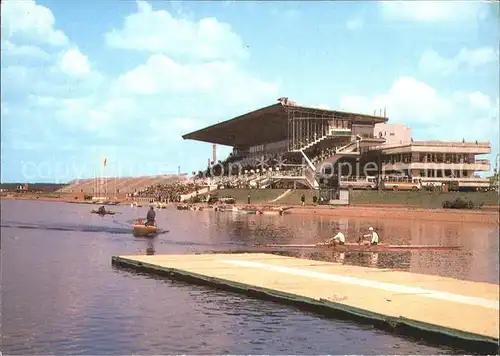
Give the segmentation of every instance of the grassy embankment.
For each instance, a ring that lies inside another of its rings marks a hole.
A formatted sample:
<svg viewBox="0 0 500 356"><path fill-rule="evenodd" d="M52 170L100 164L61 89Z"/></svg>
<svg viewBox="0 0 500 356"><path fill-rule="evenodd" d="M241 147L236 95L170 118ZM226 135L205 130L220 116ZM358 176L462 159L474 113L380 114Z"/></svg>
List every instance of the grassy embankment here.
<svg viewBox="0 0 500 356"><path fill-rule="evenodd" d="M403 205L412 207L429 208L442 208L442 203L447 200L453 200L458 197L466 198L477 204L483 203L484 206L499 206L498 193L494 192L429 192L425 191L421 192L383 191L353 191L351 194L351 205ZM256 189L252 190L244 189L226 189L217 191L220 197L228 195L234 198L237 204L243 204L247 203L247 195L250 191L251 197L251 203L260 204L267 203L272 200L283 194L286 190L282 189ZM306 204L312 204L312 198L317 192L313 190L303 189L297 189L272 204L291 205L295 205L300 204L300 198L303 193L306 199Z"/></svg>

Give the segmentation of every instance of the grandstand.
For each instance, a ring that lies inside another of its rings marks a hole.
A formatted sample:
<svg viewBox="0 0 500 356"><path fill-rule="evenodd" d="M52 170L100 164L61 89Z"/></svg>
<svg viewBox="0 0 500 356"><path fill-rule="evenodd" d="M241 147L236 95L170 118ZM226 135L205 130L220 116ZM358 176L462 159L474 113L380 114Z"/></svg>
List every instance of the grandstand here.
<svg viewBox="0 0 500 356"><path fill-rule="evenodd" d="M199 176L209 177L216 184L231 188L271 187L276 188L335 188L331 180L321 180L322 167L328 166L332 169L344 159L350 159L358 157L370 147L383 144L385 139L374 135L374 128L376 124L388 122L386 117L368 115L300 106L287 98L280 98L277 103L218 124L184 135L183 138L234 147L227 160L217 162L205 172L200 172Z"/></svg>
<svg viewBox="0 0 500 356"><path fill-rule="evenodd" d="M413 141L411 128L398 124L389 124L387 116L367 115L301 106L286 98L279 98L278 103L185 135L182 138L234 147L227 160L217 162L200 176L212 178L212 183L227 188L248 188L259 187L320 189L320 196L330 200L343 188L410 190L430 189L436 187L442 190L488 190L490 185L487 179L476 176L476 171L488 171L490 167L489 159L476 159L476 155L490 154L492 146L487 142L420 141ZM324 197L321 191L328 192Z"/></svg>

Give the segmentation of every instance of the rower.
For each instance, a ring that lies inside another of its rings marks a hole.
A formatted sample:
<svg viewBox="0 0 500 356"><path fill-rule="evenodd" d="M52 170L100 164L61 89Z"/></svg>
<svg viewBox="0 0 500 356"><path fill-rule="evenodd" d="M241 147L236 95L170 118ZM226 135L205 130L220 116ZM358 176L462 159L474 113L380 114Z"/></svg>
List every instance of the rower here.
<svg viewBox="0 0 500 356"><path fill-rule="evenodd" d="M106 211L104 206L100 206L98 209L98 213L101 214L106 214Z"/></svg>
<svg viewBox="0 0 500 356"><path fill-rule="evenodd" d="M154 207L152 206L150 206L150 209L147 214L145 226L154 226L155 224L155 215Z"/></svg>
<svg viewBox="0 0 500 356"><path fill-rule="evenodd" d="M341 232L340 228L337 228L337 234L334 236L330 238L325 241L325 244L330 245L336 245L334 244L344 245L345 243L345 237L343 233Z"/></svg>
<svg viewBox="0 0 500 356"><path fill-rule="evenodd" d="M379 241L379 236L377 232L375 231L374 231L373 227L369 227L369 234L363 236L366 237L370 237L371 239L370 244L373 245L377 245Z"/></svg>

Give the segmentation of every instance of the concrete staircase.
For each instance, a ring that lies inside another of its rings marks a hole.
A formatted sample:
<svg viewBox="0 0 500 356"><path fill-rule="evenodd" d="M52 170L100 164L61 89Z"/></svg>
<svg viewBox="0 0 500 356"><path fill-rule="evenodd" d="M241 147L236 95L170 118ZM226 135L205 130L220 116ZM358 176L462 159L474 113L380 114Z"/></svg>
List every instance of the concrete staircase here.
<svg viewBox="0 0 500 356"><path fill-rule="evenodd" d="M312 142L311 142L300 149L303 151L307 150L309 148L314 146L315 145L328 138L328 135L325 135L321 137Z"/></svg>
<svg viewBox="0 0 500 356"><path fill-rule="evenodd" d="M313 141L299 148L290 151L293 152L298 152L307 150L307 149L312 147L317 144L326 139L330 136L328 135L324 135Z"/></svg>
<svg viewBox="0 0 500 356"><path fill-rule="evenodd" d="M360 139L358 135L357 137L353 138L349 143L343 146L336 149L336 152L339 153L346 154L344 153L349 153L357 151L358 154L359 152L359 145Z"/></svg>
<svg viewBox="0 0 500 356"><path fill-rule="evenodd" d="M332 165L336 163L339 159L345 156L360 156L359 147L360 138L361 137L357 136L352 138L352 140L347 144L343 146L336 148L336 153L333 155L323 160L316 163L315 166L316 170L319 170L322 166L327 165Z"/></svg>

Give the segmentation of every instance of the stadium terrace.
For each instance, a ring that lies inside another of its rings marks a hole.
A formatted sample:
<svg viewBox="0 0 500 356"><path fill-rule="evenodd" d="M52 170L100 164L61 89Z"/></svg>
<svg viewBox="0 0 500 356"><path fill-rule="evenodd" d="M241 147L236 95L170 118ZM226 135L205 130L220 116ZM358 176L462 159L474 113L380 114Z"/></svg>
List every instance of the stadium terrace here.
<svg viewBox="0 0 500 356"><path fill-rule="evenodd" d="M413 141L412 130L404 125L388 123L389 119L383 113L368 115L301 106L287 98L279 98L277 103L217 124L183 135L184 139L201 141L214 144L214 155L205 172L199 172L198 176L212 179L211 184L238 187L308 188L329 191L337 195L341 188L364 189L419 190L424 189L461 190L487 190L490 185L488 179L476 176L476 172L490 170L490 162L485 159L477 159L476 155L487 154L491 151L490 142L479 142ZM216 161L215 148L216 144L234 147L232 153L223 161Z"/></svg>

